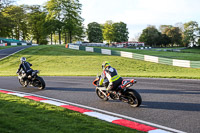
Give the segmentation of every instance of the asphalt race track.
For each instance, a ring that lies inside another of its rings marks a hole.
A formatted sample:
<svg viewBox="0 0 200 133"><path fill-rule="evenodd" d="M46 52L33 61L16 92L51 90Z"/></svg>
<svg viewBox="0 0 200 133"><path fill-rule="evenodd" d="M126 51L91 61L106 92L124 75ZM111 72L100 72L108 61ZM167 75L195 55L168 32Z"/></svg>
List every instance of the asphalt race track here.
<svg viewBox="0 0 200 133"><path fill-rule="evenodd" d="M52 98L84 105L100 109L119 114L142 120L156 124L179 130L190 133L196 133L200 131L200 80L172 79L163 79L141 78L135 78L139 82L132 87L135 89L141 94L143 101L142 105L138 108L134 108L125 103L118 101L110 100L106 102L98 98L95 92L95 87L91 84L95 77L43 77L46 83L46 90L39 90L35 88L31 87L25 88L21 87L18 81L17 77L0 77L0 88L18 91L31 93Z"/></svg>
<svg viewBox="0 0 200 133"><path fill-rule="evenodd" d="M0 88L30 93L66 101L96 108L115 113L138 119L171 128L190 133L198 133L200 130L200 80L174 79L170 79L136 78L137 82L132 88L136 89L141 95L143 100L142 105L138 108L134 108L125 103L118 101L110 100L106 102L99 99L95 92L95 87L91 84L96 77L43 77L46 83L46 89L42 90L37 89L32 87L25 88L21 87L18 81L17 77L0 77ZM25 48L29 47L31 46L22 46L20 47L14 47L0 50L0 59Z"/></svg>
<svg viewBox="0 0 200 133"><path fill-rule="evenodd" d="M21 46L19 47L13 47L5 49L0 50L0 59L3 58L4 58L9 55L21 50L22 50L26 48L30 47L32 46Z"/></svg>

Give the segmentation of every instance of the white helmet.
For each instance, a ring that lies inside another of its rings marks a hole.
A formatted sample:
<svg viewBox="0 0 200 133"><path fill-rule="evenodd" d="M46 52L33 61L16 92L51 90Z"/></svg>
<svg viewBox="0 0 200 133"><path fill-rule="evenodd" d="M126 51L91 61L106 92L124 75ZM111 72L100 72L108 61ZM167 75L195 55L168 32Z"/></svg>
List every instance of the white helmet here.
<svg viewBox="0 0 200 133"><path fill-rule="evenodd" d="M25 57L21 57L20 60L21 62L25 62L26 60L26 58Z"/></svg>

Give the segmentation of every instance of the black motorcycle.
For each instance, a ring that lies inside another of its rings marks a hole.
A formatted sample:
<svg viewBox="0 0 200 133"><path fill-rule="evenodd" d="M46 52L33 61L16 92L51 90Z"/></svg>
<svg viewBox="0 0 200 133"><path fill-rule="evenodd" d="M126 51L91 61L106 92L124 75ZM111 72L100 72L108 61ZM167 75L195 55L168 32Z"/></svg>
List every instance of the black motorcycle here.
<svg viewBox="0 0 200 133"><path fill-rule="evenodd" d="M139 107L141 105L142 101L142 99L140 95L136 90L128 88L130 87L137 82L137 81L133 79L129 80L130 79L124 79L122 82L122 83L116 90L107 92L107 90L106 89L109 83L109 82L106 78L104 81L102 86L99 86L99 81L101 77L102 76L97 76L97 78L93 81L93 85L96 86L96 93L100 99L102 99L106 101L109 100L108 95L111 99L116 100L118 100L117 99L129 104L133 107Z"/></svg>
<svg viewBox="0 0 200 133"><path fill-rule="evenodd" d="M45 83L42 77L41 77L37 75L39 72L38 70L33 70L32 74L28 76L26 76L26 74L22 69L18 74L19 83L24 87L27 87L28 85L31 86L38 87L38 89L44 89L45 87ZM26 82L28 83L25 83Z"/></svg>

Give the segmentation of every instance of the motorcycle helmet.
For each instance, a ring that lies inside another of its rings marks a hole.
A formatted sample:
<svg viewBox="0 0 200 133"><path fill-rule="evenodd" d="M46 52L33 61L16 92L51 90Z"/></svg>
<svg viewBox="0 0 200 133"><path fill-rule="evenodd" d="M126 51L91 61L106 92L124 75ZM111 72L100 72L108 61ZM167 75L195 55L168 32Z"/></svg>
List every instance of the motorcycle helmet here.
<svg viewBox="0 0 200 133"><path fill-rule="evenodd" d="M21 57L20 60L21 62L25 62L26 60L26 58L25 57Z"/></svg>
<svg viewBox="0 0 200 133"><path fill-rule="evenodd" d="M102 64L102 69L105 70L109 65L110 67L110 63L108 61L104 61Z"/></svg>

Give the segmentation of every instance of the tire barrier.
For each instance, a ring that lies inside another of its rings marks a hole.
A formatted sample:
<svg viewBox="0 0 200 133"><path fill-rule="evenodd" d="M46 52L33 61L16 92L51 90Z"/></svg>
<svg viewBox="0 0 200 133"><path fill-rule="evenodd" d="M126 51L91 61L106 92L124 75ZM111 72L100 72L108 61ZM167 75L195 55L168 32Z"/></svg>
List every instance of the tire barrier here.
<svg viewBox="0 0 200 133"><path fill-rule="evenodd" d="M131 58L139 60L147 61L157 63L168 65L176 66L180 67L195 68L200 68L200 61L194 61L184 60L172 59L159 57L147 55L138 54L130 52L121 51L117 51L108 49L97 48L91 47L81 46L77 45L67 44L67 46L66 48L78 50L81 50L89 52L94 52L108 55L112 55L119 56L127 58Z"/></svg>

